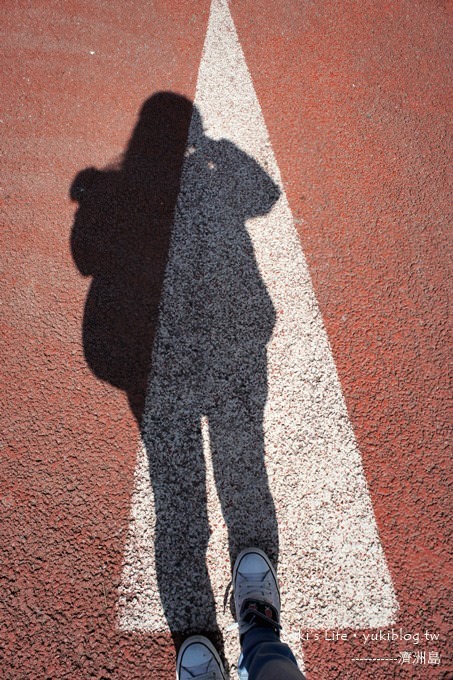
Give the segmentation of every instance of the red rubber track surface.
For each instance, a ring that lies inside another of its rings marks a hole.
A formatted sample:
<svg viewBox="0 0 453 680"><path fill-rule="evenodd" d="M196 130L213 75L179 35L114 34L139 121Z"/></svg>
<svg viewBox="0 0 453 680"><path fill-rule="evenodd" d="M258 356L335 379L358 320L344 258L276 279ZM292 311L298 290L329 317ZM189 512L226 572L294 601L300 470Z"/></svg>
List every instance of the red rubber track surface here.
<svg viewBox="0 0 453 680"><path fill-rule="evenodd" d="M448 677L451 583L448 551L451 516L449 432L451 409L448 375L451 187L449 173L451 140L448 115L451 102L451 7L448 3L415 1L369 2L234 0L230 7L271 138L324 319L364 465L381 538L400 606L396 629L439 632L440 642L419 647L440 651L441 666L369 665L351 660L364 650L357 642L308 641L303 646L308 678ZM124 393L95 378L85 362L81 336L83 311L89 283L73 263L69 241L76 208L68 193L75 175L88 166L102 167L125 151L142 104L156 91L174 91L193 100L210 2L67 2L6 0L2 16L2 175L0 199L3 278L2 349L4 367L1 397L2 466L0 667L4 678L174 678L174 652L170 637L119 632L116 607L130 508L138 430ZM370 656L392 654L396 648L381 642L366 649Z"/></svg>

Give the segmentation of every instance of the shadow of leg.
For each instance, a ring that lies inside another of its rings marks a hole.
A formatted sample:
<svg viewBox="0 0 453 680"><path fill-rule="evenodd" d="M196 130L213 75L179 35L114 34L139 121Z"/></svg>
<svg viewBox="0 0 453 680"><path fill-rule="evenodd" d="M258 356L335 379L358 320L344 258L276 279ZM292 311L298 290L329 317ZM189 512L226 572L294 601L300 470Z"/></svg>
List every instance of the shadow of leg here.
<svg viewBox="0 0 453 680"><path fill-rule="evenodd" d="M151 479L154 494L156 518L155 545L156 570L160 595L165 615L177 649L188 634L207 634L218 646L221 637L217 627L214 600L206 563L206 552L210 536L207 509L206 474L201 440L200 419L194 414L175 410L170 417L164 418L161 409L162 401L154 412L148 412L143 427L143 437L149 458Z"/></svg>
<svg viewBox="0 0 453 680"><path fill-rule="evenodd" d="M267 554L276 566L278 559L278 529L275 508L269 485L264 456L263 412L267 393L265 354L249 358L230 379L230 389L222 391L222 398L215 409L210 410L209 423L214 474L223 514L228 528L230 558L232 566L238 554L244 548L252 546L259 547Z"/></svg>

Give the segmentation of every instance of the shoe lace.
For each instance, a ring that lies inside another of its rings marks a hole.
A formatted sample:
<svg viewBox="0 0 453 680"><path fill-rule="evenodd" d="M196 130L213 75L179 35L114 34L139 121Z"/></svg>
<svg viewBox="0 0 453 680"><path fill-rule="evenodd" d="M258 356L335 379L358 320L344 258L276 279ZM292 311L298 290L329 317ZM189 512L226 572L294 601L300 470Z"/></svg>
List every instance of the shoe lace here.
<svg viewBox="0 0 453 680"><path fill-rule="evenodd" d="M241 600L244 601L250 598L258 599L271 604L273 600L273 593L274 583L269 579L270 569L261 574L257 574L255 578L245 577L239 571L237 575L243 577L242 579L238 578L236 586ZM240 620L227 627L226 632L229 632L241 626Z"/></svg>
<svg viewBox="0 0 453 680"><path fill-rule="evenodd" d="M213 666L210 660L207 665L204 663L196 667L189 668L185 667L184 670L192 677L196 680L218 680L219 676L219 672Z"/></svg>
<svg viewBox="0 0 453 680"><path fill-rule="evenodd" d="M245 599L250 596L258 597L258 596L267 602L272 602L272 593L273 595L272 587L269 583L268 574L269 576L269 570L258 576L256 579L244 578L238 581L237 585L241 599ZM241 575L240 571L238 575Z"/></svg>

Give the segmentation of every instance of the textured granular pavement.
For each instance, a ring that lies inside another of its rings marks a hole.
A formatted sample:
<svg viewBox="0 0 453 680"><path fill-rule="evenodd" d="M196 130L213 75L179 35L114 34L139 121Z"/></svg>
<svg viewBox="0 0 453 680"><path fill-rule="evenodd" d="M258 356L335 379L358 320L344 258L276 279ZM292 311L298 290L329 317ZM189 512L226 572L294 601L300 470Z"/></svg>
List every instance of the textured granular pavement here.
<svg viewBox="0 0 453 680"><path fill-rule="evenodd" d="M174 678L175 646L188 631L203 629L221 645L233 676L237 646L226 594L233 556L247 543L257 542L277 560L283 598L283 629L309 678L451 677L450 448L451 412L448 297L451 277L451 200L449 104L451 100L451 9L447 2L332 3L248 1L95 3L38 1L30 3L7 2L3 11L0 205L3 271L2 320L2 534L0 662L4 678Z"/></svg>

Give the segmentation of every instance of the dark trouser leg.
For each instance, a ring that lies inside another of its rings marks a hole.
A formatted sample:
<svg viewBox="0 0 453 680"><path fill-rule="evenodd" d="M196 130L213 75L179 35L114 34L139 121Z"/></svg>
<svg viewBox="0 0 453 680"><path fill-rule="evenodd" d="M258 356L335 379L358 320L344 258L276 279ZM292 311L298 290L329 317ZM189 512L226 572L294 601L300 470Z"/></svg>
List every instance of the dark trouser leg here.
<svg viewBox="0 0 453 680"><path fill-rule="evenodd" d="M239 663L239 677L243 680L305 680L305 677L298 668L296 660L289 647L281 642L276 632L269 628L257 626L247 632L242 638L242 653Z"/></svg>

